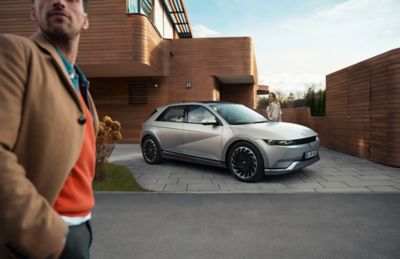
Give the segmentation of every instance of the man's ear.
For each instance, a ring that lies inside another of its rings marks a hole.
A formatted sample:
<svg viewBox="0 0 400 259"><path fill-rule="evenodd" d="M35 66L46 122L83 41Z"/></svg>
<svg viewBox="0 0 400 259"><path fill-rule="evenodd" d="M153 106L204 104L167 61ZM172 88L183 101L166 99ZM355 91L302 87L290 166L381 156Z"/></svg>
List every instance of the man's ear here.
<svg viewBox="0 0 400 259"><path fill-rule="evenodd" d="M38 19L37 18L36 11L33 5L32 4L31 13L31 20L35 21L36 23Z"/></svg>
<svg viewBox="0 0 400 259"><path fill-rule="evenodd" d="M83 18L82 28L83 30L87 30L89 27L89 18L88 14L85 14Z"/></svg>

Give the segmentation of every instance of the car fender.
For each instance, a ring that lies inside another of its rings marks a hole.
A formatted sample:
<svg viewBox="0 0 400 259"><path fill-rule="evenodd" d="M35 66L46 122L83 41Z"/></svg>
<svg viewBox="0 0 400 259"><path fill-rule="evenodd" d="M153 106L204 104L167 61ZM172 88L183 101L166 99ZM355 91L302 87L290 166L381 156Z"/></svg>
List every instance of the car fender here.
<svg viewBox="0 0 400 259"><path fill-rule="evenodd" d="M142 145L143 138L147 136L151 136L156 139L159 144L160 142L159 138L151 131L147 130L145 131L143 131L142 134L140 141L140 145Z"/></svg>
<svg viewBox="0 0 400 259"><path fill-rule="evenodd" d="M224 147L222 157L223 161L222 162L226 163L227 159L226 160L230 147L233 145L237 142L242 141L248 142L254 145L258 150L261 154L263 158L264 163L264 167L269 165L268 157L266 153L258 141L255 139L245 135L236 135L227 141Z"/></svg>

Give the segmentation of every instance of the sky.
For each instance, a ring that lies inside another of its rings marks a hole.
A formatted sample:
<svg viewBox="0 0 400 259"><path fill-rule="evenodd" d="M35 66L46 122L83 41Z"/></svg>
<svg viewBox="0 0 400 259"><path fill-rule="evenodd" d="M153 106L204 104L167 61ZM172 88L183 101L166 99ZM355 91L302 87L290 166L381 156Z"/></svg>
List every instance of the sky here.
<svg viewBox="0 0 400 259"><path fill-rule="evenodd" d="M326 75L384 52L400 47L400 0L228 0L185 0L192 31L194 37L234 37L251 36L254 44L259 76L259 84L269 85L271 91L279 91L287 95L291 92L295 95L300 95L311 85L315 85L319 88L324 88Z"/></svg>

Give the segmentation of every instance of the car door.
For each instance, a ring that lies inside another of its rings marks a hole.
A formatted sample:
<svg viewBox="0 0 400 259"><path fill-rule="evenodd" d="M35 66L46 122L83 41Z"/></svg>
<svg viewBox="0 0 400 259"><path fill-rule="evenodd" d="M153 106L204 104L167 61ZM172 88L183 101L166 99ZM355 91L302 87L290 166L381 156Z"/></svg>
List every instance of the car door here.
<svg viewBox="0 0 400 259"><path fill-rule="evenodd" d="M187 107L186 114L186 123L183 124L183 131L184 153L186 155L213 160L221 160L222 148L221 144L222 134L222 125L218 124L218 119L205 107L198 105L192 105Z"/></svg>
<svg viewBox="0 0 400 259"><path fill-rule="evenodd" d="M159 140L161 148L165 151L176 153L183 153L183 131L182 133L184 118L185 110L185 106L172 106L168 108L156 119L155 124L157 126L155 130Z"/></svg>

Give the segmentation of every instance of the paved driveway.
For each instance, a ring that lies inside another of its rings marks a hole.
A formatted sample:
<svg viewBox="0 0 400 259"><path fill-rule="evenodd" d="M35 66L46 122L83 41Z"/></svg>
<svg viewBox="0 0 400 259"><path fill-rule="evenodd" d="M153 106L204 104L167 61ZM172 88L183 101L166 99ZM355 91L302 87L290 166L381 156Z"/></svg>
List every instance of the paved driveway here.
<svg viewBox="0 0 400 259"><path fill-rule="evenodd" d="M223 259L298 258L351 258L374 259L378 258L393 259L400 258L400 197L400 193L372 194L320 194L314 193L292 194L182 194L148 193L96 193L96 205L93 215L94 240L91 254L94 259L125 259L129 258L142 259L211 259Z"/></svg>
<svg viewBox="0 0 400 259"><path fill-rule="evenodd" d="M127 167L131 170L139 184L146 189L159 192L184 192L233 193L265 193L328 192L334 193L351 192L400 192L400 168L395 168L382 165L367 160L322 148L320 151L321 161L307 168L291 174L280 176L270 176L258 183L243 183L236 180L227 169L170 160L164 160L162 164L156 165L149 165L144 161L138 144L119 144L114 151L110 161Z"/></svg>

